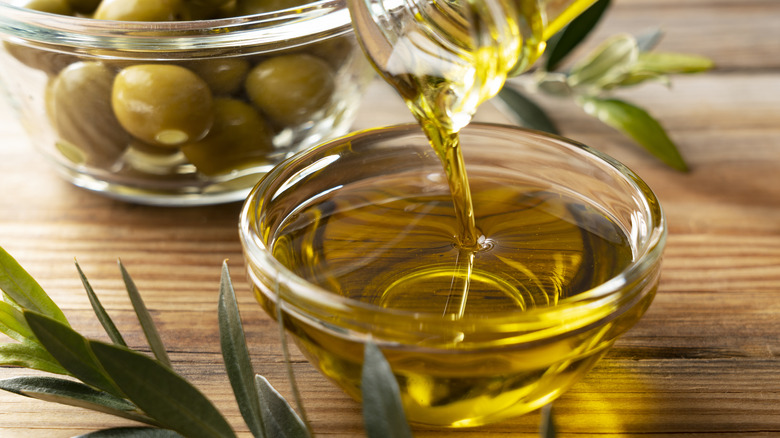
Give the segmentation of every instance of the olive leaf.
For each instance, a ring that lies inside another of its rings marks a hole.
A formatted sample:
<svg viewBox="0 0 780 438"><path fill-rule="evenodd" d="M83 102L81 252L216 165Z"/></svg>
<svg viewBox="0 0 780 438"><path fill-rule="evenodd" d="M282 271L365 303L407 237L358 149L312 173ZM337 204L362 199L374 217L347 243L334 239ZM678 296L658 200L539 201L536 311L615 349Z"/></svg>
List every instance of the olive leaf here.
<svg viewBox="0 0 780 438"><path fill-rule="evenodd" d="M276 298L275 314L277 321L277 325L281 342L282 351L286 367L287 377L291 387L294 401L299 409L301 418L304 424L309 424L298 387L290 356L285 329L284 318L282 310L283 305L283 301L281 297L281 292L279 278L275 276L274 283L274 287Z"/></svg>
<svg viewBox="0 0 780 438"><path fill-rule="evenodd" d="M636 37L638 49L642 52L648 52L656 47L663 37L663 33L660 28L656 28L641 34Z"/></svg>
<svg viewBox="0 0 780 438"><path fill-rule="evenodd" d="M413 437L406 418L401 401L399 387L389 364L381 351L374 343L369 341L364 346L364 363L362 368L361 389L363 408L363 416L366 433L369 438L402 438Z"/></svg>
<svg viewBox="0 0 780 438"><path fill-rule="evenodd" d="M580 88L588 92L593 89L597 90L602 89L608 84L616 82L628 72L639 56L639 49L635 38L627 34L620 34L609 38L605 41L591 54L583 60L575 63L567 77L568 84L573 88Z"/></svg>
<svg viewBox="0 0 780 438"><path fill-rule="evenodd" d="M85 383L115 395L122 396L121 392L99 364L88 345L88 340L68 326L47 316L25 309L24 314L26 321L41 344L59 363L66 370L75 377Z"/></svg>
<svg viewBox="0 0 780 438"><path fill-rule="evenodd" d="M183 436L172 430L146 427L145 427L122 427L118 428L105 429L77 436L73 438L181 438Z"/></svg>
<svg viewBox="0 0 780 438"><path fill-rule="evenodd" d="M599 84L602 90L606 90L618 87L634 86L649 80L653 80L661 82L668 86L672 84L668 76L672 74L684 74L699 73L711 69L715 64L708 58L699 56L676 53L644 52L639 54L635 62L621 75L617 75Z"/></svg>
<svg viewBox="0 0 780 438"><path fill-rule="evenodd" d="M135 312L138 318L149 345L157 360L171 368L171 363L153 320L146 307L134 282L120 260L119 259L118 263L124 283Z"/></svg>
<svg viewBox="0 0 780 438"><path fill-rule="evenodd" d="M608 8L610 4L610 0L598 0L559 32L554 35L547 43L545 69L548 71L553 71L557 69L560 64L586 37L597 25Z"/></svg>
<svg viewBox="0 0 780 438"><path fill-rule="evenodd" d="M122 336L100 302L89 282L82 270L77 261L75 261L76 268L87 293L91 306L99 321L112 341L116 344L126 346L127 345Z"/></svg>
<svg viewBox="0 0 780 438"><path fill-rule="evenodd" d="M511 110L507 112L513 119L515 123L526 128L539 130L555 134L559 133L554 123L538 105L519 91L509 86L504 86L498 94L499 100Z"/></svg>
<svg viewBox="0 0 780 438"><path fill-rule="evenodd" d="M266 437L261 411L260 402L255 384L253 368L249 354L234 291L230 277L227 263L223 262L221 275L218 314L221 348L226 369L238 406L247 426L255 437Z"/></svg>
<svg viewBox="0 0 780 438"><path fill-rule="evenodd" d="M235 437L233 430L217 409L202 393L169 367L143 354L117 345L91 340L89 346L103 367L132 402L150 417L166 427L176 431L189 438L226 438Z"/></svg>
<svg viewBox="0 0 780 438"><path fill-rule="evenodd" d="M683 74L704 72L713 68L715 63L710 59L702 56L678 53L666 52L641 52L636 62L632 69L636 71L653 72L661 74Z"/></svg>
<svg viewBox="0 0 780 438"><path fill-rule="evenodd" d="M305 423L297 414L290 405L278 391L261 375L256 375L255 380L259 396L265 430L268 437L281 438L309 438L311 435Z"/></svg>
<svg viewBox="0 0 780 438"><path fill-rule="evenodd" d="M21 342L34 339L34 335L25 321L22 311L6 302L0 301L0 332L17 341Z"/></svg>
<svg viewBox="0 0 780 438"><path fill-rule="evenodd" d="M604 99L592 97L582 97L577 100L585 112L597 118L606 124L626 134L652 154L668 165L680 171L687 171L688 167L679 152L676 146L668 136L660 123L644 110L630 103L616 99Z"/></svg>
<svg viewBox="0 0 780 438"><path fill-rule="evenodd" d="M17 307L31 310L50 317L64 324L68 325L68 321L59 307L55 304L38 283L23 267L0 246L0 288L4 293L4 297L11 300Z"/></svg>
<svg viewBox="0 0 780 438"><path fill-rule="evenodd" d="M27 340L21 343L8 343L0 344L0 366L14 366L65 375L71 374L62 367L56 359L42 346L36 342Z"/></svg>
<svg viewBox="0 0 780 438"><path fill-rule="evenodd" d="M0 389L36 399L93 410L152 425L159 425L155 421L139 412L135 405L124 399L93 388L82 383L64 379L43 376L35 377L18 377L0 380Z"/></svg>
<svg viewBox="0 0 780 438"><path fill-rule="evenodd" d="M552 409L552 405L547 403L541 410L541 419L539 432L540 438L554 438L557 436L557 432L553 418Z"/></svg>

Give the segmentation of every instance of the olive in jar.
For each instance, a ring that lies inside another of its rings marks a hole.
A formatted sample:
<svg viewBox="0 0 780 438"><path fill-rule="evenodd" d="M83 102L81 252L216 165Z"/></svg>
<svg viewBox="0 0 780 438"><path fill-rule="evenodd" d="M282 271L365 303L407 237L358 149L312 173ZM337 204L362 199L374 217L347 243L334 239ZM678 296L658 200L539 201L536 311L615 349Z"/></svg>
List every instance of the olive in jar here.
<svg viewBox="0 0 780 438"><path fill-rule="evenodd" d="M175 147L202 139L208 132L212 125L214 116L212 94L206 82L189 69L174 64L139 64L124 68L115 78L112 91L112 107L121 125L133 136L152 145L167 147Z"/></svg>
<svg viewBox="0 0 780 438"><path fill-rule="evenodd" d="M179 21L189 19L189 12L185 4L184 0L102 0L92 18L104 20L133 21L144 21L148 22L163 21Z"/></svg>
<svg viewBox="0 0 780 438"><path fill-rule="evenodd" d="M68 65L76 60L70 55L35 48L3 41L3 45L7 52L20 62L25 65L31 68L42 71L50 75L55 75ZM28 9L60 15L73 15L73 11L69 3L65 0L31 0L21 6Z"/></svg>
<svg viewBox="0 0 780 438"><path fill-rule="evenodd" d="M208 84L214 95L226 96L235 94L241 91L246 77L250 67L250 63L244 58L216 58L212 59L200 60L189 63L186 66L196 73Z"/></svg>
<svg viewBox="0 0 780 438"><path fill-rule="evenodd" d="M72 63L51 80L46 90L46 107L49 118L59 138L58 145L62 153L76 163L107 167L114 163L121 155L126 148L131 138L120 125L112 110L111 97L115 72L101 62L92 61Z"/></svg>
<svg viewBox="0 0 780 438"><path fill-rule="evenodd" d="M303 5L309 2L311 0L236 0L234 10L231 15L240 16L264 13L281 10Z"/></svg>
<svg viewBox="0 0 780 438"><path fill-rule="evenodd" d="M182 146L181 150L189 162L204 174L209 175L221 174L247 167L260 164L268 164L268 154L273 151L273 133L271 128L254 107L242 101L231 98L217 98L214 102L215 119L209 134L202 140Z"/></svg>
<svg viewBox="0 0 780 438"><path fill-rule="evenodd" d="M278 126L288 126L300 124L310 119L313 115L327 106L335 89L335 75L329 64L320 58L306 53L297 53L272 57L257 64L249 73L246 80L245 89L251 101Z"/></svg>

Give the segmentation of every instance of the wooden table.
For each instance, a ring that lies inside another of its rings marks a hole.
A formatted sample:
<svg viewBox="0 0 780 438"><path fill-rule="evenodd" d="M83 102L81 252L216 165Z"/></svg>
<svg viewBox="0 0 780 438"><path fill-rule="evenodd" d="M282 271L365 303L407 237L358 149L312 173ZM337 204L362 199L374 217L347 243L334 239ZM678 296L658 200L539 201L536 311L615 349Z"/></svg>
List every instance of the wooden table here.
<svg viewBox="0 0 780 438"><path fill-rule="evenodd" d="M554 404L560 435L647 436L780 436L780 26L780 2L769 0L617 0L593 41L621 31L638 32L660 24L667 34L659 49L711 56L719 66L708 74L675 78L672 90L652 84L621 94L645 107L662 120L693 169L686 175L664 167L617 132L584 115L567 101L542 100L568 136L611 154L634 169L655 189L668 215L669 235L660 290L648 313L583 381ZM256 369L289 396L277 330L255 303L245 280L236 226L239 204L194 208L159 208L122 203L75 188L60 180L31 149L11 110L4 106L0 115L0 244L26 266L67 314L75 327L89 336L105 338L91 311L73 264L76 256L131 346L144 346L115 263L120 256L135 278L169 348L175 368L205 392L243 436L248 436L225 377L218 348L216 309L221 260L229 258ZM67 437L106 427L132 424L112 417L0 392L0 437ZM362 436L360 407L321 377L297 355L293 364L315 432L322 436ZM355 128L409 120L404 107L378 82L365 97L367 104ZM512 421L480 429L449 431L415 429L416 436L534 436L539 419L537 412ZM23 370L0 367L0 378L28 373ZM479 117L491 119L499 116L489 108Z"/></svg>

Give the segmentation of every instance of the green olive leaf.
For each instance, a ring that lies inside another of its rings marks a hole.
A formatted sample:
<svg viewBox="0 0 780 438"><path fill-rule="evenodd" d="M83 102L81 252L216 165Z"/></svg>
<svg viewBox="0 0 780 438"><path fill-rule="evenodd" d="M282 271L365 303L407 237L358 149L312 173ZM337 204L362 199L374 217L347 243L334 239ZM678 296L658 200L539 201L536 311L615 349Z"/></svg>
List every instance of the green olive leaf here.
<svg viewBox="0 0 780 438"><path fill-rule="evenodd" d="M644 52L639 54L635 64L632 67L632 71L643 72L649 72L661 74L679 74L698 73L710 70L714 67L714 62L710 59L703 56L687 54L666 52Z"/></svg>
<svg viewBox="0 0 780 438"><path fill-rule="evenodd" d="M293 398L299 410L301 419L305 424L309 424L304 407L293 368L290 354L288 346L288 341L285 329L284 318L282 310L283 302L281 296L279 278L275 276L274 281L274 287L276 298L275 314L280 337L283 356L285 361L287 376L292 392ZM263 383L256 379L257 384Z"/></svg>
<svg viewBox="0 0 780 438"><path fill-rule="evenodd" d="M8 303L0 301L0 332L19 342L23 342L28 340L33 341L35 340L34 335L25 321L22 311Z"/></svg>
<svg viewBox="0 0 780 438"><path fill-rule="evenodd" d="M506 85L505 85L498 94L499 100L507 109L506 113L519 125L527 128L545 131L551 133L558 134L558 131L554 123L541 107L520 92Z"/></svg>
<svg viewBox="0 0 780 438"><path fill-rule="evenodd" d="M574 94L574 90L569 86L567 74L544 72L537 75L535 85L537 90L545 94L557 97L569 97Z"/></svg>
<svg viewBox="0 0 780 438"><path fill-rule="evenodd" d="M94 312L107 334L115 344L126 346L126 344L121 334L102 305L77 261L74 262L89 299Z"/></svg>
<svg viewBox="0 0 780 438"><path fill-rule="evenodd" d="M119 259L118 263L124 283L135 312L140 323L149 345L155 357L162 363L171 368L171 363L153 320L143 301L139 292L131 277Z"/></svg>
<svg viewBox="0 0 780 438"><path fill-rule="evenodd" d="M30 311L24 310L24 316L29 326L41 344L59 363L65 369L75 377L87 384L103 390L117 396L122 396L121 392L108 376L96 359L89 347L88 340L68 326L47 316Z"/></svg>
<svg viewBox="0 0 780 438"><path fill-rule="evenodd" d="M596 50L583 60L577 63L571 70L568 76L569 86L583 89L590 88L599 88L606 84L616 81L628 72L639 56L639 51L636 40L632 35L620 34L612 37L603 42Z"/></svg>
<svg viewBox="0 0 780 438"><path fill-rule="evenodd" d="M146 355L120 346L92 340L89 345L102 366L131 401L149 416L165 427L176 431L189 438L228 438L236 436L229 424L209 400L197 389L168 367Z"/></svg>
<svg viewBox="0 0 780 438"><path fill-rule="evenodd" d="M362 372L361 388L364 424L368 438L403 438L412 437L412 433L406 418L401 401L399 387L389 364L379 348L373 342L366 342L364 349L364 361Z"/></svg>
<svg viewBox="0 0 780 438"><path fill-rule="evenodd" d="M0 290L0 296L2 297L2 301L21 311L22 307L17 303L7 294L4 291Z"/></svg>
<svg viewBox="0 0 780 438"><path fill-rule="evenodd" d="M554 71L571 51L577 47L597 25L610 4L610 0L598 0L548 41L546 51L547 52L545 67L546 71Z"/></svg>
<svg viewBox="0 0 780 438"><path fill-rule="evenodd" d="M540 438L556 438L557 434L552 412L552 406L553 405L549 404L544 406L541 410L541 416L540 429L539 434Z"/></svg>
<svg viewBox="0 0 780 438"><path fill-rule="evenodd" d="M184 438L179 434L173 430L145 427L122 427L116 428L106 429L85 434L74 437L75 438Z"/></svg>
<svg viewBox="0 0 780 438"><path fill-rule="evenodd" d="M311 435L303 420L297 414L290 405L278 391L261 375L255 375L255 381L260 402L265 430L268 437L281 438L310 438Z"/></svg>
<svg viewBox="0 0 780 438"><path fill-rule="evenodd" d="M591 97L584 97L577 100L585 112L597 118L606 124L626 134L652 154L668 165L680 171L687 171L688 167L674 144L658 121L644 110L630 103L616 99L603 99Z"/></svg>
<svg viewBox="0 0 780 438"><path fill-rule="evenodd" d="M656 47L663 37L664 36L663 31L659 28L655 28L636 37L637 43L640 53L644 52L648 52Z"/></svg>
<svg viewBox="0 0 780 438"><path fill-rule="evenodd" d="M38 377L18 377L0 380L0 389L39 400L88 409L148 424L157 425L155 421L139 412L136 406L124 399L93 388L82 383L64 379L44 376Z"/></svg>
<svg viewBox="0 0 780 438"><path fill-rule="evenodd" d="M0 288L4 293L5 297L22 308L31 310L50 317L64 324L69 325L65 316L59 307L55 304L38 283L16 260L0 246Z"/></svg>
<svg viewBox="0 0 780 438"><path fill-rule="evenodd" d="M626 87L638 85L647 81L652 81L659 82L668 87L671 87L671 81L667 75L654 72L640 71L631 71L626 73L626 75L612 83L603 85L603 89L609 89L619 87Z"/></svg>
<svg viewBox="0 0 780 438"><path fill-rule="evenodd" d="M38 370L56 374L69 375L70 373L60 365L58 361L39 344L29 340L19 343L10 343L0 344L0 366L12 366Z"/></svg>
<svg viewBox="0 0 780 438"><path fill-rule="evenodd" d="M244 332L233 286L231 281L227 262L223 262L220 286L218 313L221 349L228 377L230 381L241 413L247 426L255 437L265 437L265 432L258 393L255 386L254 372L247 346Z"/></svg>

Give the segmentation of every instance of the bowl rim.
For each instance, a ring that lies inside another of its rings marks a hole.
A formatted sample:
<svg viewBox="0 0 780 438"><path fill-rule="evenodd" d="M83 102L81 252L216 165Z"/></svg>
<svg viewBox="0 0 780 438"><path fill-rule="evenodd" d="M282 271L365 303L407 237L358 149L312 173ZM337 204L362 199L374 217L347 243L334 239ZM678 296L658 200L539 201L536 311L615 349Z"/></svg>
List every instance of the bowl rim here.
<svg viewBox="0 0 780 438"><path fill-rule="evenodd" d="M134 51L175 52L208 48L237 49L248 47L276 46L287 48L346 34L352 31L351 21L345 0L320 0L301 6L266 13L234 17L204 20L145 22L98 20L86 17L65 16L32 10L0 1L0 38L12 40L16 42L94 49L110 49Z"/></svg>
<svg viewBox="0 0 780 438"><path fill-rule="evenodd" d="M315 303L323 309L347 313L356 309L385 317L409 319L423 323L444 324L454 323L460 325L465 321L481 325L486 321L490 324L522 325L524 330L545 330L575 320L580 320L569 329L576 330L611 319L640 301L642 297L634 296L645 288L639 287L631 288L638 293L626 295L619 293L622 287L642 283L642 275L660 264L667 234L665 214L655 194L639 176L617 160L586 145L567 138L511 125L480 122L473 122L464 129L469 130L478 129L490 134L494 130L508 130L532 137L550 140L578 149L616 171L638 192L643 193L643 205L650 212L652 221L647 221L649 232L642 246L638 248L634 259L618 275L591 289L561 300L554 306L530 309L522 312L498 312L487 315L466 316L461 319L444 319L440 314L422 313L405 310L383 308L372 304L334 294L298 276L274 258L255 231L252 210L257 208L258 195L276 178L287 164L305 159L310 155L332 146L345 143L358 136L375 136L396 131L403 131L402 137L420 128L415 122L366 129L348 134L292 156L266 174L251 191L241 209L238 222L239 234L251 281L255 281L252 270L260 264L271 268L279 285L278 291L294 290L297 301L292 302L286 294L282 296L285 312L305 308L304 313L312 308L300 304ZM595 309L601 309L598 316L593 315Z"/></svg>

